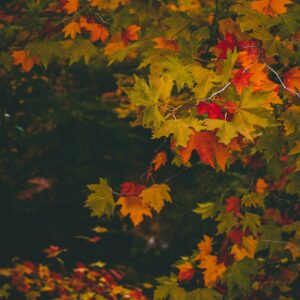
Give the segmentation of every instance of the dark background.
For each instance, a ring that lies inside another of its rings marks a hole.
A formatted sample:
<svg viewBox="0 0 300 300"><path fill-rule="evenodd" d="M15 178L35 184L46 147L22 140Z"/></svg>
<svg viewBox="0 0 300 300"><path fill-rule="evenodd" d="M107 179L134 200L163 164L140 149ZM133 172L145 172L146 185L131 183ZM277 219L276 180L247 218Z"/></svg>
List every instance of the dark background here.
<svg viewBox="0 0 300 300"><path fill-rule="evenodd" d="M18 257L23 260L45 261L43 250L52 244L69 250L61 256L71 266L78 262L88 262L101 260L126 272L128 281L136 282L153 281L155 276L169 274L170 265L183 255L190 255L204 232L209 233L209 222L201 222L200 216L192 212L198 202L215 200L229 183L230 177L205 166L197 166L188 170L174 167L170 163L155 175L158 183L171 176L175 176L169 182L174 203L166 205L161 214L145 221L141 226L134 228L128 219L120 219L118 214L110 220L91 218L88 209L84 208L84 202L88 194L87 184L96 183L100 177L107 178L111 187L118 192L121 182L137 180L147 168L157 148L161 146L162 141L152 140L150 130L129 126L131 119L119 119L114 109L118 104L118 99L107 101L101 100L101 94L116 89L115 78L111 75L117 70L107 70L100 66L86 67L82 63L70 68L55 65L47 70L37 67L29 74L11 71L0 84L1 103L0 112L1 119L0 128L0 234L1 238L0 257L1 267L8 267L13 257ZM51 188L36 194L30 199L20 200L19 196L21 192L29 188L28 179L37 177L48 178L52 184ZM93 244L75 236L96 236L91 232L91 228L98 225L107 227L110 232L103 234L100 242ZM160 150L166 150L171 161L171 156L166 143ZM119 72L130 73L125 67Z"/></svg>

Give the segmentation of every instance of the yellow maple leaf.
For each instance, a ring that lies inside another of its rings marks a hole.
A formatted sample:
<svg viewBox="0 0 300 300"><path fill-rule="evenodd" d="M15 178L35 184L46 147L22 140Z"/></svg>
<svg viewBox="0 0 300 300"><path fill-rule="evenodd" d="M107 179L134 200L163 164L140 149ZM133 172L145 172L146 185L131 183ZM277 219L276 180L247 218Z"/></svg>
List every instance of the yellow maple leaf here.
<svg viewBox="0 0 300 300"><path fill-rule="evenodd" d="M64 36L66 39L69 35L72 39L75 39L77 34L80 34L81 32L80 23L76 22L77 21L73 21L69 23L63 28Z"/></svg>
<svg viewBox="0 0 300 300"><path fill-rule="evenodd" d="M39 63L39 58L36 56L30 56L30 52L26 50L16 50L12 52L13 64L16 65L21 65L23 70L27 72L29 72L32 68L34 65Z"/></svg>
<svg viewBox="0 0 300 300"><path fill-rule="evenodd" d="M257 1L253 1L251 4L251 8L257 11L266 15L274 17L280 14L284 14L287 10L286 4L290 4L293 2L290 0L259 0Z"/></svg>
<svg viewBox="0 0 300 300"><path fill-rule="evenodd" d="M50 273L49 268L45 265L41 265L41 263L38 267L38 276L42 279L46 279L50 277Z"/></svg>
<svg viewBox="0 0 300 300"><path fill-rule="evenodd" d="M246 257L253 258L254 258L255 253L257 245L257 242L252 235L250 235L246 237L243 237L241 246L234 244L231 250L231 253L234 257L236 261L239 261Z"/></svg>
<svg viewBox="0 0 300 300"><path fill-rule="evenodd" d="M162 151L158 153L157 154L152 161L152 162L154 165L154 171L157 171L160 167L165 165L167 161L167 156L165 151Z"/></svg>
<svg viewBox="0 0 300 300"><path fill-rule="evenodd" d="M171 202L172 202L172 200L170 194L169 195L170 190L169 186L165 184L155 184L150 187L143 190L140 196L142 199L142 204L147 205L155 210L155 211L160 212L162 208L164 205L164 201Z"/></svg>
<svg viewBox="0 0 300 300"><path fill-rule="evenodd" d="M79 0L67 0L65 5L63 7L69 15L70 14L71 14L77 11L79 7Z"/></svg>
<svg viewBox="0 0 300 300"><path fill-rule="evenodd" d="M147 216L152 217L152 214L149 207L147 205L143 204L141 199L139 196L133 195L129 195L131 196L123 197L123 196L118 199L117 204L117 205L121 205L121 207L120 212L122 216L127 216L128 214L130 218L136 227L143 219L143 215Z"/></svg>

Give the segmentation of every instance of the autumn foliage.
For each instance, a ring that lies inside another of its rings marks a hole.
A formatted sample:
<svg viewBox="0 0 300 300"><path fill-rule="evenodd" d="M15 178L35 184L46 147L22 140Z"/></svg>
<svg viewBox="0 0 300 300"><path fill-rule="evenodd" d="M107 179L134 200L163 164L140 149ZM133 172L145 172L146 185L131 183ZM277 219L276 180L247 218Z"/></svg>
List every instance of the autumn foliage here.
<svg viewBox="0 0 300 300"><path fill-rule="evenodd" d="M208 223L212 228L209 234L199 237L199 242L190 256L185 256L175 263L170 276L158 278L153 296L154 300L175 299L299 299L300 215L299 211L300 181L300 88L299 39L300 5L294 0L221 1L203 0L174 1L94 0L60 0L56 1L31 1L27 6L23 0L5 4L0 11L1 38L5 41L0 61L7 73L16 69L27 74L46 68L50 64L60 63L69 66L80 61L95 67L103 60L109 66L123 65L130 70L111 96L119 99L119 106L115 111L120 118L135 117L133 125L146 127L161 144L149 162L147 170L135 182L129 181L117 186L113 178L103 179L87 186L89 192L85 204L93 217L105 219L118 217L135 227L166 209L173 209L172 191L177 189L172 184L172 176L164 180L158 179L160 171L171 164L186 172L197 165L204 165L220 173L225 172L235 175L236 181L216 199L202 199L201 194L195 196L195 213L199 215L199 222ZM21 262L4 275L12 278L11 285L30 299L38 299L42 292L57 293L57 299L146 299L139 289L119 285L115 279L118 273L97 265L78 266L69 274L52 272L47 266ZM59 249L53 248L47 251L49 257L60 254ZM83 293L81 298L70 297L77 292ZM31 14L37 18L29 22ZM2 288L3 297L8 286Z"/></svg>

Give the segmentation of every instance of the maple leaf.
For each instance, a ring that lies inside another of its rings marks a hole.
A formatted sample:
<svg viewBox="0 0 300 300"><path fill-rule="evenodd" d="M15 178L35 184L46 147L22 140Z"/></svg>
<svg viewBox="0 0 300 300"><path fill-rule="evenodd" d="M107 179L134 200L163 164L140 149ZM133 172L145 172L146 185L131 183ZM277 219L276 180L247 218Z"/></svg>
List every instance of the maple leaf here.
<svg viewBox="0 0 300 300"><path fill-rule="evenodd" d="M198 207L193 210L196 213L201 215L202 220L206 220L205 219L214 217L214 216L216 212L216 207L214 203L212 202L208 202L206 203L198 203L197 206Z"/></svg>
<svg viewBox="0 0 300 300"><path fill-rule="evenodd" d="M141 192L140 196L143 204L147 205L152 208L159 213L164 205L164 201L171 202L172 202L172 200L169 193L170 189L168 185L164 184L155 184L148 188L147 188Z"/></svg>
<svg viewBox="0 0 300 300"><path fill-rule="evenodd" d="M286 73L284 75L283 79L285 84L289 89L294 90L299 90L300 92L300 67L298 66L291 69Z"/></svg>
<svg viewBox="0 0 300 300"><path fill-rule="evenodd" d="M63 8L67 11L68 14L71 14L77 11L79 7L79 0L66 0L66 2Z"/></svg>
<svg viewBox="0 0 300 300"><path fill-rule="evenodd" d="M153 47L157 49L162 49L169 50L175 52L179 52L180 50L180 48L177 42L178 41L167 39L164 37L158 37L153 39L153 41L157 44Z"/></svg>
<svg viewBox="0 0 300 300"><path fill-rule="evenodd" d="M226 32L225 35L225 39L219 42L216 46L217 49L221 50L221 52L218 57L220 59L226 59L227 57L228 50L232 50L233 51L234 49L239 47L238 42L234 35L228 32Z"/></svg>
<svg viewBox="0 0 300 300"><path fill-rule="evenodd" d="M233 196L232 196L226 199L226 212L233 212L234 215L237 215L239 211L241 204L241 199L237 197Z"/></svg>
<svg viewBox="0 0 300 300"><path fill-rule="evenodd" d="M242 244L240 245L233 245L233 246L230 253L234 256L235 260L238 261L242 260L246 257L253 259L255 255L257 244L258 242L254 238L252 235L250 235L246 237L244 236L242 239Z"/></svg>
<svg viewBox="0 0 300 300"><path fill-rule="evenodd" d="M193 259L195 260L200 260L207 256L211 254L212 250L212 243L213 239L210 237L206 235L204 235L204 239L199 243L198 244L197 246L199 250L199 254Z"/></svg>
<svg viewBox="0 0 300 300"><path fill-rule="evenodd" d="M77 21L73 21L69 23L63 28L64 36L66 39L69 35L72 39L75 39L77 34L80 34L81 32L80 23L76 22Z"/></svg>
<svg viewBox="0 0 300 300"><path fill-rule="evenodd" d="M193 132L192 128L198 130L200 130L202 127L201 123L196 119L187 118L185 119L176 119L166 120L162 125L157 132L154 132L153 137L154 138L159 138L163 136L168 137L172 134L174 138L177 146L181 146L185 147L186 146L190 136Z"/></svg>
<svg viewBox="0 0 300 300"><path fill-rule="evenodd" d="M268 186L268 185L263 178L259 178L256 183L255 187L256 193L261 194L263 194L266 190Z"/></svg>
<svg viewBox="0 0 300 300"><path fill-rule="evenodd" d="M203 272L204 278L204 285L207 287L213 287L215 283L222 275L226 270L226 267L224 263L219 263L214 266L209 267Z"/></svg>
<svg viewBox="0 0 300 300"><path fill-rule="evenodd" d="M205 164L209 165L214 168L216 168L216 162L224 172L226 164L231 155L228 149L225 145L218 143L217 137L211 132L203 132L199 131L201 132L196 132L190 137L186 148L180 149L180 155L183 161L184 162L188 162L194 149L196 151L201 161Z"/></svg>
<svg viewBox="0 0 300 300"><path fill-rule="evenodd" d="M203 115L207 113L209 119L224 119L224 113L223 113L221 108L218 104L214 103L212 103L200 102L197 106L197 111L199 115Z"/></svg>
<svg viewBox="0 0 300 300"><path fill-rule="evenodd" d="M268 16L274 17L280 14L283 14L288 11L286 5L293 3L292 2L291 0L279 0L281 1L275 0L257 0L259 1L255 1L251 2L251 8L255 10Z"/></svg>
<svg viewBox="0 0 300 300"><path fill-rule="evenodd" d="M260 220L260 216L256 214L247 212L246 211L245 215L242 220L242 230L245 231L248 227L250 231L254 235L256 236L259 228L260 228L261 224Z"/></svg>
<svg viewBox="0 0 300 300"><path fill-rule="evenodd" d="M89 2L92 7L96 7L101 10L113 10L117 8L121 5L125 5L130 1L128 0L109 0L111 1L103 0L89 0Z"/></svg>
<svg viewBox="0 0 300 300"><path fill-rule="evenodd" d="M20 64L25 72L29 72L32 68L34 65L39 63L39 58L36 56L31 57L30 52L27 50L16 50L12 52L13 62L14 65L18 65Z"/></svg>
<svg viewBox="0 0 300 300"><path fill-rule="evenodd" d="M190 262L186 262L182 264L175 266L179 269L178 280L181 281L190 281L194 276L195 272L194 268Z"/></svg>
<svg viewBox="0 0 300 300"><path fill-rule="evenodd" d="M108 56L110 56L114 53L121 50L126 47L126 45L122 39L122 36L120 32L114 34L106 45L104 49L104 54Z"/></svg>
<svg viewBox="0 0 300 300"><path fill-rule="evenodd" d="M138 33L141 29L141 27L136 25L131 25L124 29L122 31L122 38L123 42L127 45L129 42L130 41L134 41L138 40Z"/></svg>
<svg viewBox="0 0 300 300"><path fill-rule="evenodd" d="M43 252L47 254L47 258L51 258L56 257L61 254L61 253L66 251L66 249L62 249L57 246L50 245L49 247L43 250Z"/></svg>
<svg viewBox="0 0 300 300"><path fill-rule="evenodd" d="M238 245L241 245L242 241L243 236L244 238L244 233L241 229L237 228L236 228L232 230L228 233L228 238L234 243Z"/></svg>
<svg viewBox="0 0 300 300"><path fill-rule="evenodd" d="M129 216L135 226L139 224L139 223L143 221L143 214L152 218L152 214L149 206L143 203L140 195L145 188L144 185L135 184L130 182L126 182L121 185L121 197L117 200L117 205L121 205L120 212L122 216Z"/></svg>
<svg viewBox="0 0 300 300"><path fill-rule="evenodd" d="M153 165L154 163L154 171L156 171L161 168L160 167L165 165L167 162L167 156L165 151L160 151L162 152L157 153L153 160L152 161Z"/></svg>
<svg viewBox="0 0 300 300"><path fill-rule="evenodd" d="M251 81L250 80L252 76L249 72L244 69L240 69L238 70L234 70L234 76L232 79L232 83L236 89L239 95L241 95L242 91L249 86Z"/></svg>
<svg viewBox="0 0 300 300"><path fill-rule="evenodd" d="M90 31L90 40L93 42L100 40L104 43L107 39L109 35L109 32L107 28L100 24L96 23L87 23L85 26L86 30Z"/></svg>
<svg viewBox="0 0 300 300"><path fill-rule="evenodd" d="M115 206L115 203L113 199L112 192L111 188L109 187L106 179L104 179L100 178L99 184L92 184L87 186L90 191L92 191L92 192L88 197L86 201L85 206L91 209L91 216L101 217L105 214L109 217L113 214Z"/></svg>

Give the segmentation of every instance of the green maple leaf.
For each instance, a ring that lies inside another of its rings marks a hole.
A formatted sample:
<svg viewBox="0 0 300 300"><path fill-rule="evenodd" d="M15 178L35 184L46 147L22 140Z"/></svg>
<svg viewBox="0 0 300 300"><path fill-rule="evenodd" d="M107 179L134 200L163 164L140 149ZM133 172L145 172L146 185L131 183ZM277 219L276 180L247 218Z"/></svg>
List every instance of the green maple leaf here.
<svg viewBox="0 0 300 300"><path fill-rule="evenodd" d="M219 129L216 135L219 139L220 142L225 144L228 145L233 138L237 136L238 136L238 131L236 130L236 126L231 122L225 121L227 120L211 119L207 119L206 121L205 119L205 124L208 130L210 130Z"/></svg>
<svg viewBox="0 0 300 300"><path fill-rule="evenodd" d="M134 75L135 83L133 87L133 89L129 89L123 88L132 102L138 106L143 106L148 107L158 102L159 98L159 91L151 86L143 79L138 77L139 76Z"/></svg>
<svg viewBox="0 0 300 300"><path fill-rule="evenodd" d="M221 300L223 296L216 291L211 289L205 288L198 288L186 294L185 300L191 300L189 299L198 300L204 300L202 299L209 300Z"/></svg>
<svg viewBox="0 0 300 300"><path fill-rule="evenodd" d="M162 277L157 279L157 280L159 284L156 288L154 292L154 300L184 300L186 296L186 292L182 288L178 287L177 279L174 275L170 277Z"/></svg>
<svg viewBox="0 0 300 300"><path fill-rule="evenodd" d="M217 227L217 233L218 235L224 233L228 234L237 223L238 221L236 217L234 216L232 212L227 213L227 212L224 211L220 213L216 219L216 221L219 221L219 223Z"/></svg>
<svg viewBox="0 0 300 300"><path fill-rule="evenodd" d="M215 85L215 75L212 71L205 68L197 64L193 64L188 68L191 73L192 76L195 83L195 86L193 87L193 91L195 95L196 99L201 100L199 99L204 99L210 91Z"/></svg>
<svg viewBox="0 0 300 300"><path fill-rule="evenodd" d="M112 190L108 185L107 180L105 179L100 178L99 184L93 184L87 185L88 189L93 192L88 196L88 197L86 201L85 206L91 209L91 216L101 217L106 214L109 218L113 213L115 208L115 202L113 198L112 191Z"/></svg>
<svg viewBox="0 0 300 300"><path fill-rule="evenodd" d="M193 87L194 83L193 77L189 71L188 67L189 66L184 64L181 60L176 57L168 56L164 57L160 62L154 64L156 65L162 69L163 73L165 72L170 75L172 79L176 82L177 89L178 91L182 90L185 86L189 87Z"/></svg>
<svg viewBox="0 0 300 300"><path fill-rule="evenodd" d="M273 221L269 223L261 226L260 231L262 234L260 237L258 245L256 251L269 250L270 257L279 252L283 250L285 244L281 244L282 240L282 237L280 228Z"/></svg>
<svg viewBox="0 0 300 300"><path fill-rule="evenodd" d="M264 92L260 92L252 93L252 85L250 87L244 90L241 96L236 113L234 115L232 122L237 132L238 132L250 140L253 139L252 135L255 130L255 126L262 127L273 126L275 123L271 120L269 111L262 107L263 104L266 100L269 94L270 93Z"/></svg>
<svg viewBox="0 0 300 300"><path fill-rule="evenodd" d="M46 42L41 42L33 43L29 44L26 48L29 50L32 55L37 55L40 59L44 67L47 68L49 62L51 58L56 57L62 57L63 55L63 48L61 42L54 42L44 41Z"/></svg>
<svg viewBox="0 0 300 300"><path fill-rule="evenodd" d="M247 259L241 260L243 261L236 262L229 268L225 274L225 280L226 280L229 291L229 295L234 295L241 294L241 291L249 291L251 287L251 283L250 276L253 276L257 271L257 261L246 258ZM232 298L235 299L241 299L239 298Z"/></svg>
<svg viewBox="0 0 300 300"><path fill-rule="evenodd" d="M228 82L231 76L232 70L237 59L238 55L237 49L235 48L233 52L229 49L227 52L227 57L223 64L222 74L221 75L217 75L214 79L214 81L220 83L218 84L224 85Z"/></svg>
<svg viewBox="0 0 300 300"><path fill-rule="evenodd" d="M196 119L188 118L186 119L176 119L166 120L158 130L153 134L153 138L168 137L173 134L177 146L181 146L185 147L187 144L189 137L192 133L192 129L199 130L203 128L201 122Z"/></svg>
<svg viewBox="0 0 300 300"><path fill-rule="evenodd" d="M0 289L0 298L3 299L8 299L10 296L9 290L11 289L11 285L7 284L4 284Z"/></svg>
<svg viewBox="0 0 300 300"><path fill-rule="evenodd" d="M201 215L201 219L204 220L208 218L213 218L216 213L216 208L214 203L212 202L209 202L205 203L198 203L196 208L193 211L196 213Z"/></svg>
<svg viewBox="0 0 300 300"><path fill-rule="evenodd" d="M89 40L83 39L79 39L79 38L73 41L71 40L63 41L62 44L63 46L67 52L69 59L69 65L71 65L76 62L78 62L82 57L87 65L88 64L91 58L96 56L99 52L97 47L91 42Z"/></svg>
<svg viewBox="0 0 300 300"><path fill-rule="evenodd" d="M242 230L245 231L248 227L250 231L255 237L257 235L258 231L260 228L261 224L259 215L247 212L246 211L245 215L242 220Z"/></svg>

